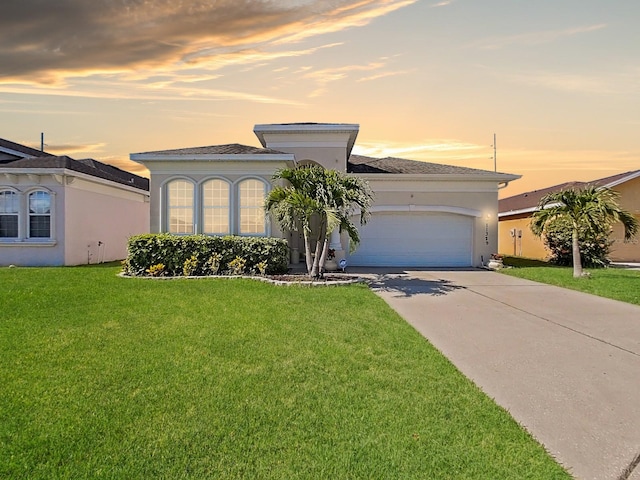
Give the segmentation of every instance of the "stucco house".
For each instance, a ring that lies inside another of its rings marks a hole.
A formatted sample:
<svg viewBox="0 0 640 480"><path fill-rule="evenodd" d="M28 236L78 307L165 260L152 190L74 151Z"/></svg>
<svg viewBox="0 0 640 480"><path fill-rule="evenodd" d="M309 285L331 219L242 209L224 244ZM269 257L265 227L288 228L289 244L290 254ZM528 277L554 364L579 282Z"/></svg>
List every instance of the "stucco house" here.
<svg viewBox="0 0 640 480"><path fill-rule="evenodd" d="M76 160L66 156L57 156L0 138L0 265L41 266L73 265L111 261L126 258L128 236L148 232L149 214L148 180L144 178L91 159Z"/></svg>
<svg viewBox="0 0 640 480"><path fill-rule="evenodd" d="M548 194L570 188L580 188L588 185L609 188L619 193L619 203L621 207L635 215L640 221L640 170L636 170L587 182L570 182L552 186L548 188L527 192L499 200L499 250L501 254L514 255L536 259L545 259L549 257L550 253L541 239L533 235L529 227L532 215L536 210L541 198ZM629 242L624 242L624 228L619 224L614 226L611 236L613 243L610 257L612 261L621 262L640 262L640 245L637 237Z"/></svg>
<svg viewBox="0 0 640 480"><path fill-rule="evenodd" d="M303 251L303 241L298 233L281 231L276 223L264 215L263 206L264 197L272 187L272 175L278 169L315 165L350 173L368 180L375 195L370 222L360 229L361 244L353 254L349 254L348 238L335 231L330 241L338 259L346 257L350 266L477 267L487 262L491 254L497 252L497 221L498 189L520 176L482 170L394 158L374 158L351 154L360 128L358 124L324 123L292 123L288 124L257 124L253 129L262 147L231 144L130 154L131 159L146 166L150 172L151 232L257 235L285 237L293 252Z"/></svg>

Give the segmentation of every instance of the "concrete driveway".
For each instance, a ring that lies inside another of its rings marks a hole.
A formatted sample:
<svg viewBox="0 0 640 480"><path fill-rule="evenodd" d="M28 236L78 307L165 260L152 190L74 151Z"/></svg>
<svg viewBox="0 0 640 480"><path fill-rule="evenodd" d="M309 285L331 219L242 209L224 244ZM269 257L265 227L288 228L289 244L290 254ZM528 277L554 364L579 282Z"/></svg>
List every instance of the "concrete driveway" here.
<svg viewBox="0 0 640 480"><path fill-rule="evenodd" d="M538 439L557 460L578 479L625 479L640 480L640 332L640 307L516 278L485 270L431 271L370 269L366 272L374 291L421 333L462 371Z"/></svg>

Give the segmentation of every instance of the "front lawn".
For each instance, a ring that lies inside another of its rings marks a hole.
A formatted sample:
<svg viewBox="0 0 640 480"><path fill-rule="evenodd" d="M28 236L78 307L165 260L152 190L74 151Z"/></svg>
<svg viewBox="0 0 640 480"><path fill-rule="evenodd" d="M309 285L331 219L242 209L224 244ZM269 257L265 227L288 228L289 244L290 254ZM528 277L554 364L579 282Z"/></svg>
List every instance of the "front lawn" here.
<svg viewBox="0 0 640 480"><path fill-rule="evenodd" d="M591 275L587 278L573 278L573 267L558 267L540 261L523 259L516 257L505 257L503 264L514 267L500 270L502 273L543 283L559 286L625 302L640 305L640 271L629 270L621 268L612 267L604 269L584 269Z"/></svg>
<svg viewBox="0 0 640 480"><path fill-rule="evenodd" d="M108 479L191 478L242 479L370 479L379 478L558 479L571 478L512 418L464 377L423 338L363 285L317 288L275 286L255 281L214 279L166 281L116 278L117 266L67 268L0 268L0 388L0 478L25 479Z"/></svg>

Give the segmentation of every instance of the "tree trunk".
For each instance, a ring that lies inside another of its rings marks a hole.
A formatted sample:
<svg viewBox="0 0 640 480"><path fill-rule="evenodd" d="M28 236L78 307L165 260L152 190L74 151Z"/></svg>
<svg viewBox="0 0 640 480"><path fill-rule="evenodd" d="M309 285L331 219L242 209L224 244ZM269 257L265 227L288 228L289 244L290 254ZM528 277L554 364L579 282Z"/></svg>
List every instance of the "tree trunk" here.
<svg viewBox="0 0 640 480"><path fill-rule="evenodd" d="M326 236L326 222L323 220L320 224L319 229L319 233L317 237L315 252L315 256L313 259L313 264L310 275L313 278L319 278L321 274L321 263L320 263L322 251L323 251L325 242L323 240Z"/></svg>
<svg viewBox="0 0 640 480"><path fill-rule="evenodd" d="M321 256L319 262L321 275L324 274L325 270L324 266L327 258L328 254L330 239L330 234L324 236L323 243L322 241L323 245Z"/></svg>
<svg viewBox="0 0 640 480"><path fill-rule="evenodd" d="M310 243L309 232L305 228L303 233L304 237L305 249L305 259L307 270L307 274L311 275L313 264L313 259L311 253L311 248Z"/></svg>
<svg viewBox="0 0 640 480"><path fill-rule="evenodd" d="M577 226L574 225L572 235L572 246L573 268L573 278L579 278L583 276L583 270L581 260L581 256L579 246L579 241L578 237L579 235Z"/></svg>

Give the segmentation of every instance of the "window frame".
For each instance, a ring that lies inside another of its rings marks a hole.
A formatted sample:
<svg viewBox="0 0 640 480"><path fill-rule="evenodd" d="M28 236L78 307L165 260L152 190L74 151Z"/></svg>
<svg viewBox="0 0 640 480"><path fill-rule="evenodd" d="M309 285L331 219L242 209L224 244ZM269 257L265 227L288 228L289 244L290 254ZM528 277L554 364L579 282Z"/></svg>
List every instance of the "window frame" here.
<svg viewBox="0 0 640 480"><path fill-rule="evenodd" d="M219 236L230 235L234 232L234 227L232 219L232 213L234 209L233 194L233 184L225 178L215 176L217 177L209 177L201 181L199 185L198 191L200 202L199 214L201 227L200 232L205 235ZM205 195L204 191L207 184L212 182L220 182L226 187L227 201L227 206L208 206L205 201ZM206 232L206 216L207 210L222 210L226 208L227 227L227 231L223 232Z"/></svg>
<svg viewBox="0 0 640 480"><path fill-rule="evenodd" d="M7 187L0 187L0 195L11 194L14 200L12 203L18 204L15 212L0 212L0 216L12 217L16 217L16 236L0 236L0 240L5 242L10 241L15 241L20 239L21 230L20 226L21 220L21 192L15 189Z"/></svg>
<svg viewBox="0 0 640 480"><path fill-rule="evenodd" d="M255 176L246 176L238 179L234 184L234 192L236 199L237 208L234 209L234 216L236 220L236 225L235 234L241 236L246 236L265 237L270 235L270 226L263 208L264 200L268 194L270 189L270 184L263 178ZM242 233L242 209L243 211L241 192L242 184L249 181L256 181L263 186L263 190L262 201L260 205L254 205L243 208L250 209L260 208L262 213L263 227L262 233Z"/></svg>
<svg viewBox="0 0 640 480"><path fill-rule="evenodd" d="M41 188L29 190L26 196L26 238L30 240L43 241L50 240L52 237L52 194L48 191ZM36 212L32 213L31 202L32 197L38 194L45 194L48 198L48 213ZM48 218L48 235L33 235L32 232L33 227L31 221L35 218Z"/></svg>
<svg viewBox="0 0 640 480"><path fill-rule="evenodd" d="M196 182L187 177L180 176L168 179L162 186L162 198L163 200L161 208L163 231L169 233L176 235L191 235L198 232L198 227L196 219L197 203L197 193ZM170 198L170 193L171 183L182 181L190 185L192 190L191 201L191 232L171 232L171 209L179 207L171 207Z"/></svg>

